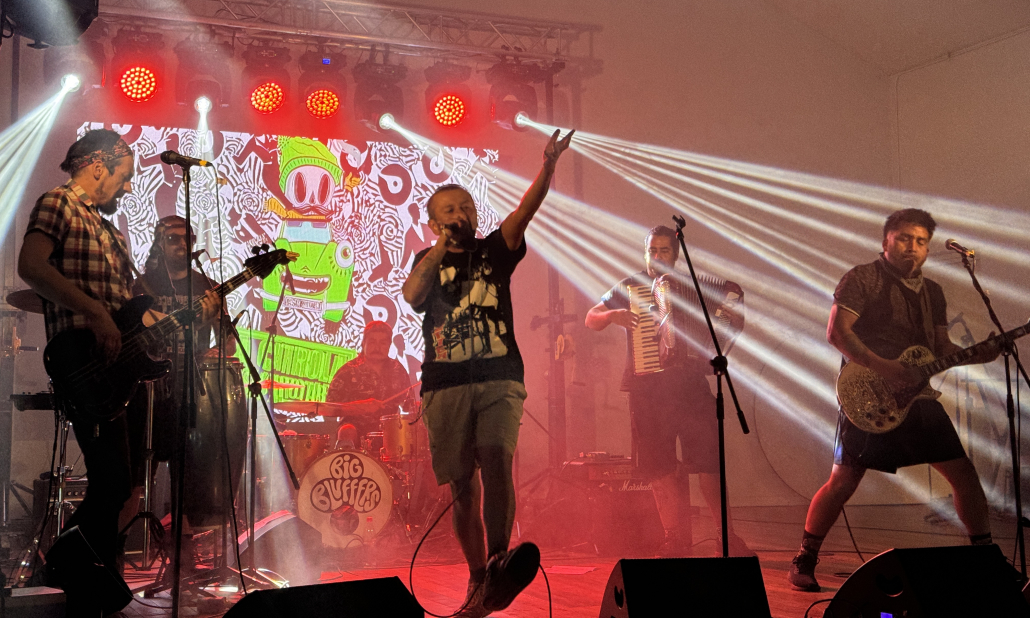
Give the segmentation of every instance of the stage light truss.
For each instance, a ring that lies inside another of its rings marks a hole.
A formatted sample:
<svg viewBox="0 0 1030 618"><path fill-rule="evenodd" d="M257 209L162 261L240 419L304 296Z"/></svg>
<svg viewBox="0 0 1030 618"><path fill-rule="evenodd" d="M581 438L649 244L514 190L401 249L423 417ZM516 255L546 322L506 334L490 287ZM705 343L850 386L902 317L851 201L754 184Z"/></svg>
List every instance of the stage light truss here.
<svg viewBox="0 0 1030 618"><path fill-rule="evenodd" d="M274 37L299 42L335 43L348 47L363 47L373 43L388 44L395 54L459 58L496 58L500 55L516 56L528 60L562 61L586 75L599 74L602 63L593 57L593 34L601 30L599 26L575 23L517 18L479 13L384 5L336 0L185 0L173 4L162 0L105 0L100 9L101 16L107 23L148 23L155 26L173 27L209 26L243 32L255 38Z"/></svg>

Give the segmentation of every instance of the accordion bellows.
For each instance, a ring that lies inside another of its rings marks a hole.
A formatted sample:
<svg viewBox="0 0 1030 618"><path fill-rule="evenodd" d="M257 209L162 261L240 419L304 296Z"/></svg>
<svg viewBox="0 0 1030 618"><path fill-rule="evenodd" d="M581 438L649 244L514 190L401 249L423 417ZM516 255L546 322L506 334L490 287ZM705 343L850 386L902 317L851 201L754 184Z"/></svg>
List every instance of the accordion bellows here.
<svg viewBox="0 0 1030 618"><path fill-rule="evenodd" d="M638 286L640 299L631 304L642 308L647 300L647 312L641 314L640 327L633 333L635 373L652 373L669 367L710 360L716 354L693 282L676 274L667 274L656 278L650 290L645 286ZM743 290L737 283L700 274L698 278L705 305L709 311L723 355L727 354L742 331L745 319ZM641 362L637 362L638 348ZM638 332L640 341L637 346Z"/></svg>

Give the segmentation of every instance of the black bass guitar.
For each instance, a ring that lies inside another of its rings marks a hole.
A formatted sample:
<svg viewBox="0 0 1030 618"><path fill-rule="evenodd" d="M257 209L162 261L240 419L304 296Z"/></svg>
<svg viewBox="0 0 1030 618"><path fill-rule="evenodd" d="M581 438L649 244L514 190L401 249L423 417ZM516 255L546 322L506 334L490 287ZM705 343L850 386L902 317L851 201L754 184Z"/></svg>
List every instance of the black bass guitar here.
<svg viewBox="0 0 1030 618"><path fill-rule="evenodd" d="M140 381L156 379L169 371L171 361L153 359L148 351L179 329L190 315L199 315L201 308L201 297L196 298L191 307L185 307L161 319L149 327L143 327L142 318L153 302L149 296L139 296L130 300L112 316L122 335L122 345L118 357L110 363L106 362L96 349L95 335L88 329L73 329L58 334L49 341L44 351L44 366L51 379L55 393L71 418L87 418L100 421L113 419L123 412ZM277 266L296 259L297 255L280 249L256 255L245 261L245 270L214 289L221 299L254 277L267 277Z"/></svg>

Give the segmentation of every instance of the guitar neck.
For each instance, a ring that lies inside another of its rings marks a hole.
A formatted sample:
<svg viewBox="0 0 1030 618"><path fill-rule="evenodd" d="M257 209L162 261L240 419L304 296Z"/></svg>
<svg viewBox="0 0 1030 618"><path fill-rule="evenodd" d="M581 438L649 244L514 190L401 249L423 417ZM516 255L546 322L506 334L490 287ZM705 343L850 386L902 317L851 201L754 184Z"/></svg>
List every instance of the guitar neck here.
<svg viewBox="0 0 1030 618"><path fill-rule="evenodd" d="M958 352L951 354L919 367L920 370L926 378L968 361L982 352L993 342L990 339L976 344ZM1004 334L1003 338L1013 340L1023 336L1030 332L1030 323L1014 329Z"/></svg>
<svg viewBox="0 0 1030 618"><path fill-rule="evenodd" d="M201 311L201 300L203 296L199 295L190 306L182 308L163 318L144 331L148 336L152 334L162 338L178 330L186 321L190 312L196 314ZM249 267L213 289L219 297L223 298L248 281L254 276Z"/></svg>

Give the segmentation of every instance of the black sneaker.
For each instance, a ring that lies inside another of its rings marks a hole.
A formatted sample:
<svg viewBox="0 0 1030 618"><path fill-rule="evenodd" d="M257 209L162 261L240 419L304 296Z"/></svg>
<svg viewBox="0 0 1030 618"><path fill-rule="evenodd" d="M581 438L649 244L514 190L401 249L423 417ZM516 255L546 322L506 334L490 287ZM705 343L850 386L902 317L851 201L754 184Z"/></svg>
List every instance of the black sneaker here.
<svg viewBox="0 0 1030 618"><path fill-rule="evenodd" d="M819 592L821 588L814 576L814 570L819 561L817 556L805 551L800 551L792 561L792 565L788 572L788 580L791 586L795 590L810 592Z"/></svg>
<svg viewBox="0 0 1030 618"><path fill-rule="evenodd" d="M503 610L509 606L519 593L532 582L540 565L540 552L535 544L527 542L521 544L506 552L495 555L488 563L483 602L483 607L490 612Z"/></svg>
<svg viewBox="0 0 1030 618"><path fill-rule="evenodd" d="M484 590L484 582L476 582L469 580L466 598L462 608L453 618L484 618L490 614L483 606Z"/></svg>

